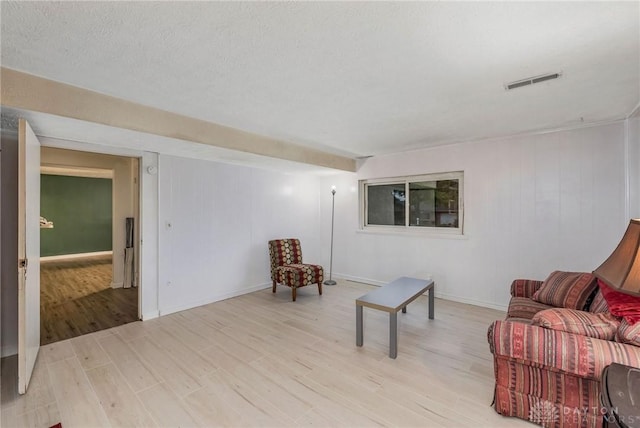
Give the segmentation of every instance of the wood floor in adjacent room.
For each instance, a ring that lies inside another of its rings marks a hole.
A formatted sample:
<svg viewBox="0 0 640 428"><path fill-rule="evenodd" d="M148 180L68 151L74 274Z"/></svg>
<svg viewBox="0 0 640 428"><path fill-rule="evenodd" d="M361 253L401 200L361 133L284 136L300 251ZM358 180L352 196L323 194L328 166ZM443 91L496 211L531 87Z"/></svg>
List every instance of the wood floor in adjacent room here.
<svg viewBox="0 0 640 428"><path fill-rule="evenodd" d="M493 365L485 334L491 321L504 316L502 312L436 299L435 320L428 320L426 295L409 305L407 314L398 314L399 338L397 360L388 358L388 314L364 308L364 347L355 347L355 299L373 287L341 280L336 287L325 287L324 296L318 296L316 287L301 288L296 302L291 302L289 289L280 286L275 296L268 289L148 321L136 322L42 347L27 395L18 397L15 390L16 358L2 360L2 427L48 427L62 421L63 428L108 426L117 427L306 426L337 427L399 426L416 427L512 427L532 425L517 419L501 417L490 406L493 396Z"/></svg>
<svg viewBox="0 0 640 428"><path fill-rule="evenodd" d="M40 270L41 286L41 341L42 345L113 327L138 320L138 288L111 288L112 270L112 256L102 256L70 260L41 262Z"/></svg>

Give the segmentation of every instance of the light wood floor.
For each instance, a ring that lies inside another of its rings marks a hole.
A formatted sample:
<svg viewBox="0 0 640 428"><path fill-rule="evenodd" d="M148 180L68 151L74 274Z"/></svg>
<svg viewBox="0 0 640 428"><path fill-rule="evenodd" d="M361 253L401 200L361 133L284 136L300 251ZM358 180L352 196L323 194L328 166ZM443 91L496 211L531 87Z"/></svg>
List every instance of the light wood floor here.
<svg viewBox="0 0 640 428"><path fill-rule="evenodd" d="M428 320L426 295L409 305L407 314L398 314L399 336L398 358L388 359L388 314L364 308L364 347L355 347L355 299L373 287L341 280L336 287L325 287L324 296L318 296L316 286L300 289L297 302L290 302L290 291L282 286L274 296L269 289L144 322L136 322L42 347L28 393L17 397L15 384L16 358L2 360L2 427L48 427L60 421L64 428L104 426L122 427L259 426L314 426L503 427L533 426L523 421L500 416L490 407L493 393L493 366L486 339L488 323L504 316L502 312L436 299L435 320Z"/></svg>
<svg viewBox="0 0 640 428"><path fill-rule="evenodd" d="M41 262L41 345L43 345L120 325L138 320L138 288L111 288L112 268L111 256L69 260Z"/></svg>

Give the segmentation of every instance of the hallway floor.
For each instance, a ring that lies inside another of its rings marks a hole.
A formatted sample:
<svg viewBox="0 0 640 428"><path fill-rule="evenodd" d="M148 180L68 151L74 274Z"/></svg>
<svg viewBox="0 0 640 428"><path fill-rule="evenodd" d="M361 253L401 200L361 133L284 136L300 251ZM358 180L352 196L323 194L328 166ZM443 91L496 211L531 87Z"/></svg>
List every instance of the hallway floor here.
<svg viewBox="0 0 640 428"><path fill-rule="evenodd" d="M138 288L111 288L112 268L112 256L97 257L69 260L41 262L41 345L43 345L132 322L138 320Z"/></svg>

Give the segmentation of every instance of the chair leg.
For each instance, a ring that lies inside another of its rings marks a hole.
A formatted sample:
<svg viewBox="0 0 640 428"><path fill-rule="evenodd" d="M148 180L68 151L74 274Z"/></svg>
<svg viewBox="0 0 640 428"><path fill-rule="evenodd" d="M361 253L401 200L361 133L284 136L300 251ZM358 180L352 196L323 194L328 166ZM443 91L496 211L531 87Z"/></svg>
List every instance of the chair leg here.
<svg viewBox="0 0 640 428"><path fill-rule="evenodd" d="M296 301L297 288L295 286L290 288L292 288L292 301Z"/></svg>
<svg viewBox="0 0 640 428"><path fill-rule="evenodd" d="M318 282L318 287L319 295L322 295L322 282L320 282L322 281Z"/></svg>
<svg viewBox="0 0 640 428"><path fill-rule="evenodd" d="M272 291L274 294L276 291L276 282L277 281L273 280Z"/></svg>

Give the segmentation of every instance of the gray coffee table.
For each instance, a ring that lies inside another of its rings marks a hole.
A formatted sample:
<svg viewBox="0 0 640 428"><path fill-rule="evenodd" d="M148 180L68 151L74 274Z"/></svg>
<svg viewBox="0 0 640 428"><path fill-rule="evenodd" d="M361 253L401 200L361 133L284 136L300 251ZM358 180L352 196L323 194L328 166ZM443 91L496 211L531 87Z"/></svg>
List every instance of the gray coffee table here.
<svg viewBox="0 0 640 428"><path fill-rule="evenodd" d="M428 290L429 292L429 305L428 307L429 319L434 319L434 282L431 280L424 280L406 277L401 277L388 284L366 294L356 300L356 346L363 346L363 307L368 307L382 311L389 312L390 326L390 342L389 357L395 359L397 356L397 313L401 308L403 313L406 313L406 306Z"/></svg>

